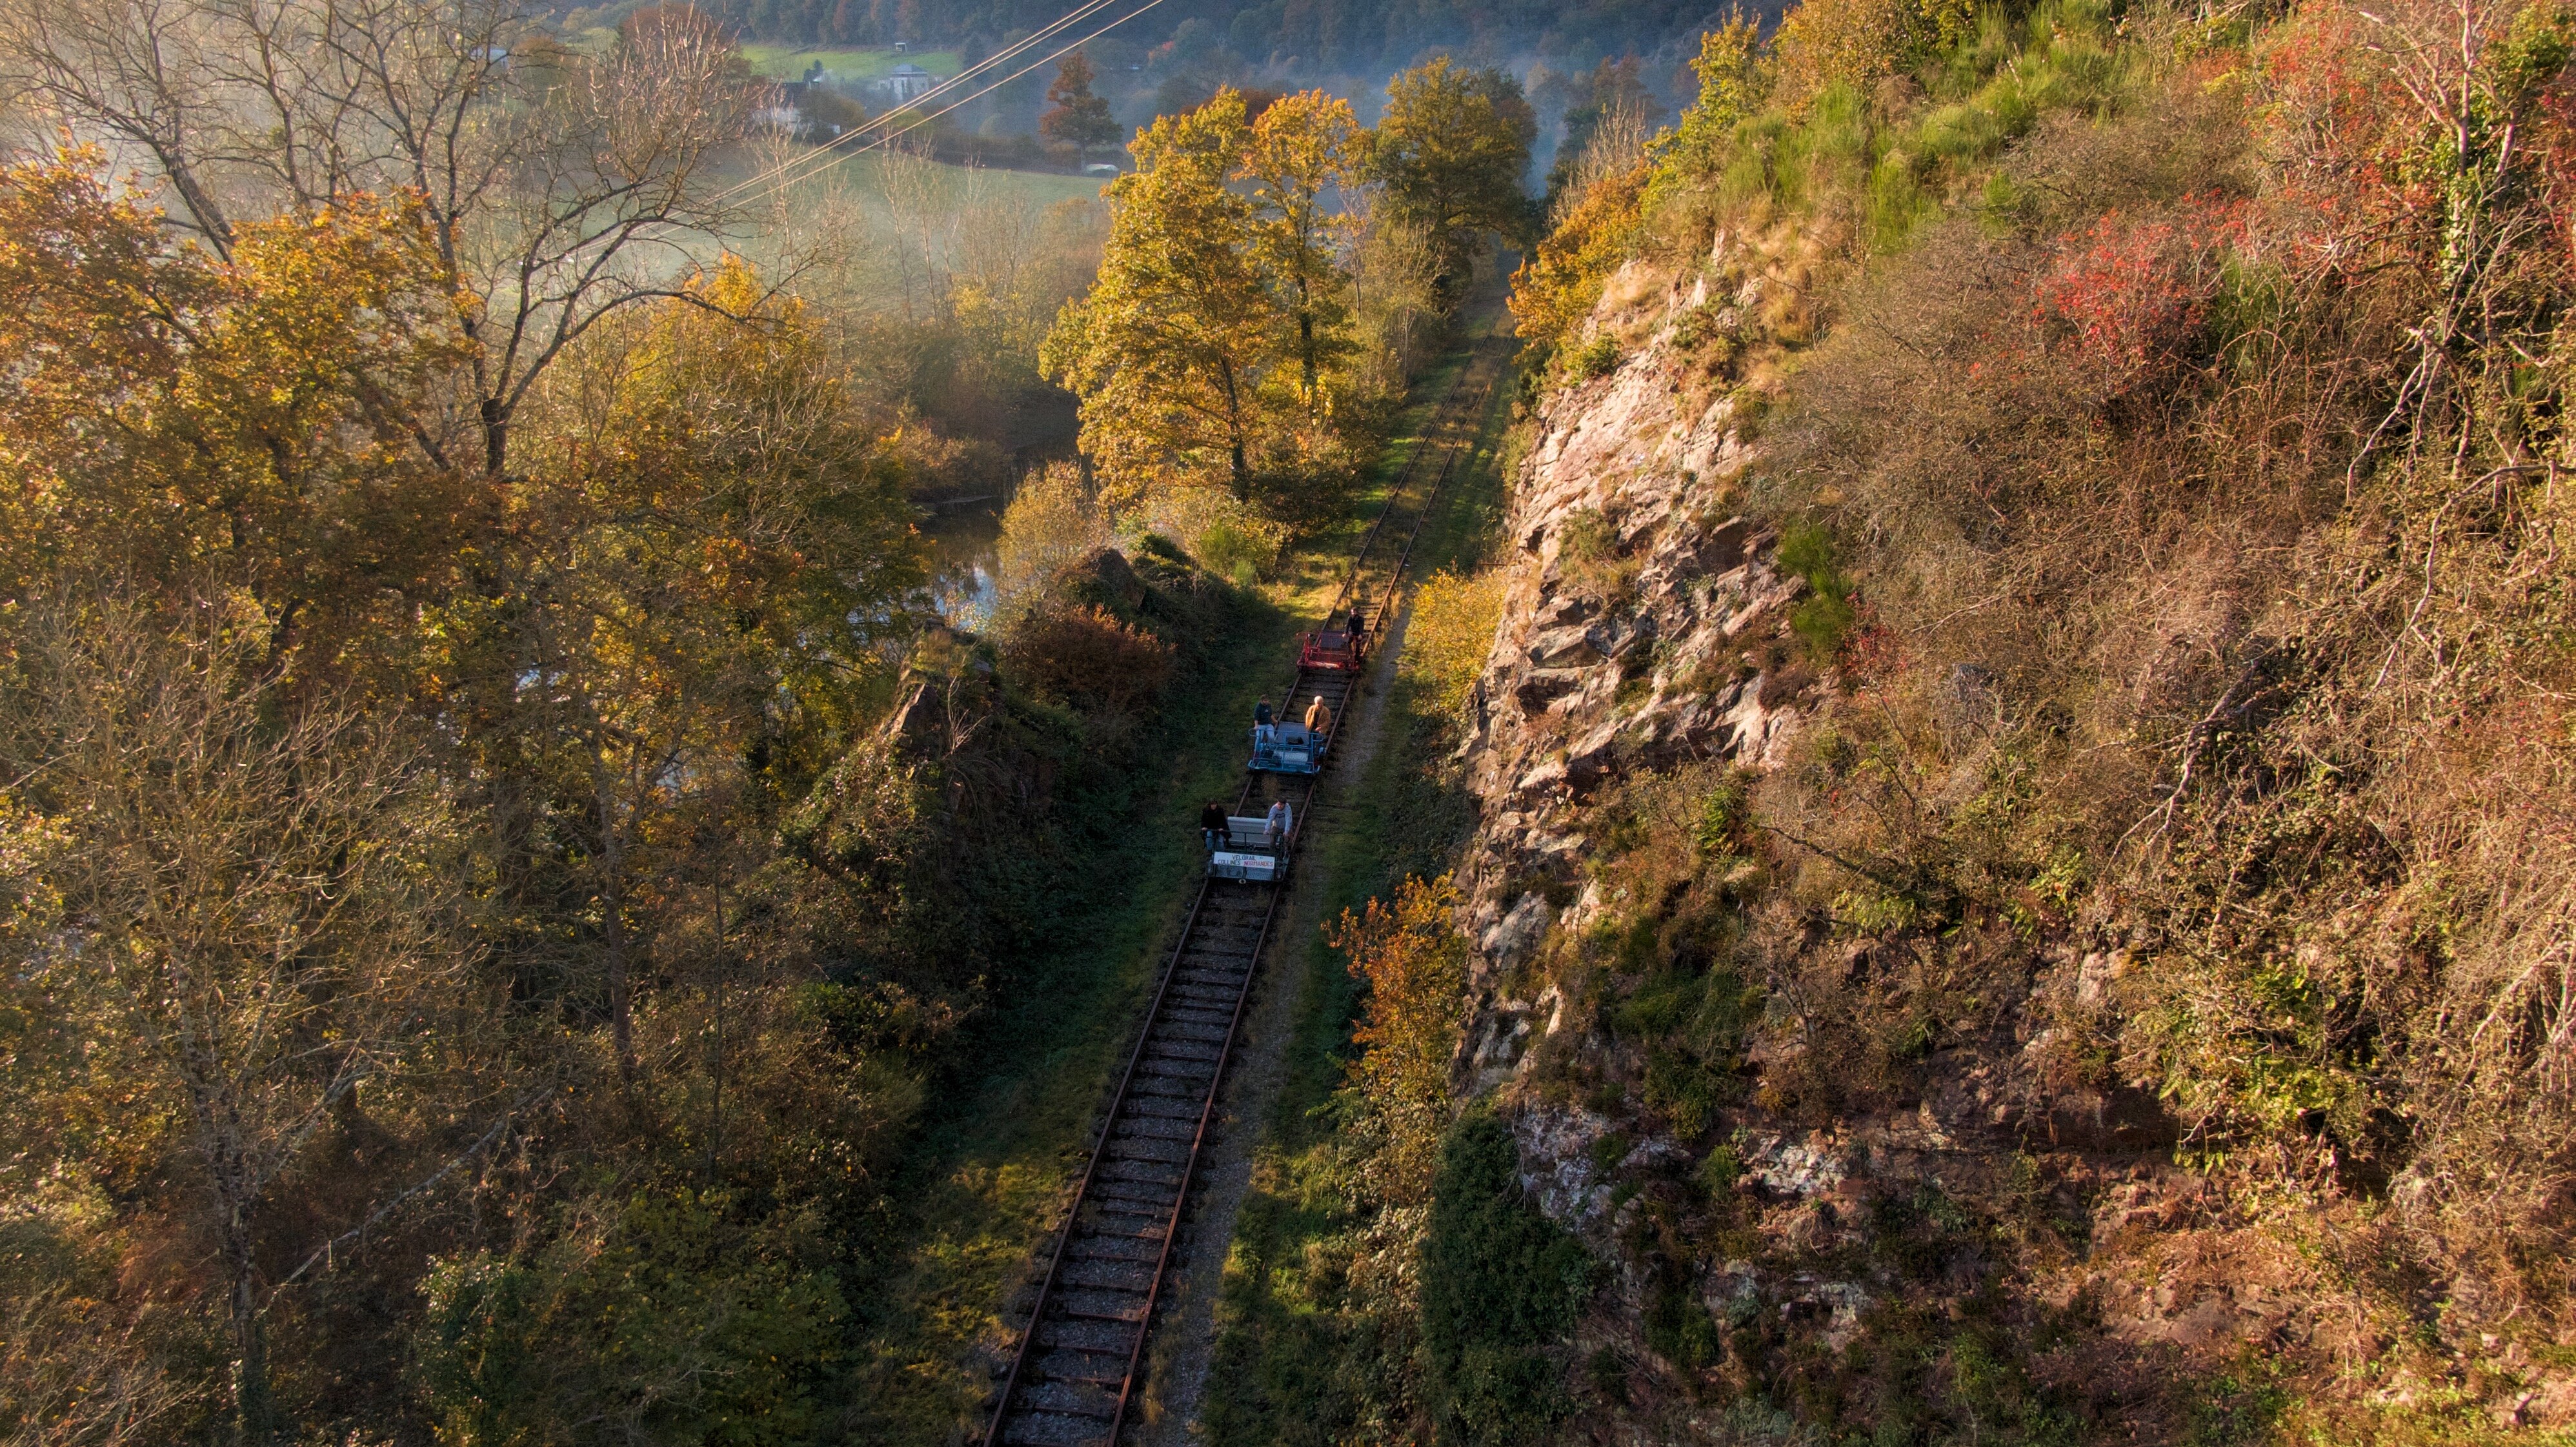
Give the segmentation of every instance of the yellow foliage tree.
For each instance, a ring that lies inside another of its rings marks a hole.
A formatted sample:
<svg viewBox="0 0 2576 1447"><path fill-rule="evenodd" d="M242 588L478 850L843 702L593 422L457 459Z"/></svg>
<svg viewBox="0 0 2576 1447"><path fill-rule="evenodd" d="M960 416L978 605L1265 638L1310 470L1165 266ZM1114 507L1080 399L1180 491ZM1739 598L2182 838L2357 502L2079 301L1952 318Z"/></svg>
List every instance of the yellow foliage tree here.
<svg viewBox="0 0 2576 1447"><path fill-rule="evenodd" d="M1242 498L1251 497L1260 385L1279 358L1274 342L1281 329L1279 298L1267 283L1253 236L1254 202L1230 187L1250 141L1243 96L1228 89L1194 112L1157 119L1130 147L1139 168L1108 186L1113 228L1097 280L1088 295L1066 305L1041 354L1047 373L1082 398L1082 446L1121 501L1130 501L1158 482L1206 482L1214 472Z"/></svg>
<svg viewBox="0 0 2576 1447"><path fill-rule="evenodd" d="M1124 510L1175 487L1224 486L1238 499L1293 512L1317 480L1348 471L1355 455L1330 406L1335 375L1353 351L1341 219L1326 210L1326 197L1351 178L1357 129L1347 104L1315 92L1282 98L1252 122L1243 96L1229 88L1195 111L1158 120L1131 147L1139 168L1108 187L1113 227L1093 289L1064 308L1041 352L1044 369L1081 398L1083 447L1094 461L1107 502Z"/></svg>
<svg viewBox="0 0 2576 1447"><path fill-rule="evenodd" d="M1466 574L1445 570L1425 579L1415 591L1400 667L1425 690L1426 711L1438 716L1455 717L1464 709L1471 691L1493 647L1504 601L1504 574L1497 570Z"/></svg>
<svg viewBox="0 0 2576 1447"><path fill-rule="evenodd" d="M1629 254L1642 223L1641 200L1649 171L1642 159L1636 166L1592 181L1576 199L1556 228L1514 274L1509 306L1516 320L1516 331L1534 351L1562 340L1574 331L1597 304L1609 276Z"/></svg>
<svg viewBox="0 0 2576 1447"><path fill-rule="evenodd" d="M0 170L0 391L0 467L13 481L0 507L0 586L22 601L59 587L113 586L178 606L216 591L248 600L280 663L318 639L325 659L347 648L379 649L408 630L410 609L440 579L495 500L485 480L427 462L406 421L465 353L443 269L415 204L353 195L332 208L237 228L228 258L168 241L156 212L101 183L102 154L70 150Z"/></svg>
<svg viewBox="0 0 2576 1447"><path fill-rule="evenodd" d="M858 721L867 682L885 667L881 644L907 627L902 599L926 580L925 558L893 448L851 403L819 331L798 303L771 295L748 266L730 259L679 299L615 315L540 390L533 473L513 501L530 526L514 595L497 617L478 598L459 599L444 617L444 635L484 650L457 656L447 672L509 691L513 702L475 701L504 724L477 745L544 771L558 800L587 816L586 885L597 901L609 1017L620 1067L630 1078L634 892L649 857L678 845L682 821L744 787L742 760L758 755L772 771L813 773ZM817 752L791 760L793 739Z"/></svg>
<svg viewBox="0 0 2576 1447"><path fill-rule="evenodd" d="M1759 25L1739 8L1731 10L1725 24L1702 35L1699 55L1690 62L1701 89L1692 104L1684 110L1675 129L1657 139L1658 176L1702 174L1717 169L1737 125L1759 104L1769 78L1762 64Z"/></svg>
<svg viewBox="0 0 2576 1447"><path fill-rule="evenodd" d="M1317 90L1285 96L1267 106L1253 123L1245 168L1265 211L1256 223L1256 241L1263 264L1289 290L1301 395L1310 408L1317 403L1323 369L1356 350L1348 335L1349 308L1343 297L1348 279L1338 254L1349 225L1346 216L1325 210L1326 194L1353 181L1359 129L1348 102Z"/></svg>

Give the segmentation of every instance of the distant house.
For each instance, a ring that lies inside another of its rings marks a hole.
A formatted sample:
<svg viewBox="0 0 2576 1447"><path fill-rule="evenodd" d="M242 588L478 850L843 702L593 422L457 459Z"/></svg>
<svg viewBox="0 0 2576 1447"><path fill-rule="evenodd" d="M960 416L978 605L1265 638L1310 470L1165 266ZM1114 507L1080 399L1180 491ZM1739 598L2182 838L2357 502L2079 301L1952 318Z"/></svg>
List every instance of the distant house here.
<svg viewBox="0 0 2576 1447"><path fill-rule="evenodd" d="M800 79L778 83L778 89L785 102L792 105L800 104L809 93L827 88L830 79L820 61L814 61Z"/></svg>
<svg viewBox="0 0 2576 1447"><path fill-rule="evenodd" d="M924 95L937 83L937 77L931 72L908 61L895 67L878 84L888 99L895 104L906 104Z"/></svg>
<svg viewBox="0 0 2576 1447"><path fill-rule="evenodd" d="M817 126L806 113L808 98L828 89L830 79L821 62L814 61L801 79L777 83L775 101L756 109L753 116L755 124L788 133L802 139L818 139L826 128L833 137L839 134L840 126Z"/></svg>

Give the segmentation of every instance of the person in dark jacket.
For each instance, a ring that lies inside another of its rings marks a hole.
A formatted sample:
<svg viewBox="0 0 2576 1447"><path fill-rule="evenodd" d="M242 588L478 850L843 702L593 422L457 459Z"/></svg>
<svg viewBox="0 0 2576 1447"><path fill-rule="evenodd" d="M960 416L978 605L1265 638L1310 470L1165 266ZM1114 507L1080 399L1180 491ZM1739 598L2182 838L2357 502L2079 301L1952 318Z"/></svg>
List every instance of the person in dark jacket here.
<svg viewBox="0 0 2576 1447"><path fill-rule="evenodd" d="M1254 722L1256 726L1267 726L1275 723L1275 715L1271 703L1264 697L1256 703L1254 714Z"/></svg>
<svg viewBox="0 0 2576 1447"><path fill-rule="evenodd" d="M1201 822L1204 846L1209 853L1213 854L1227 838L1228 816L1222 805L1212 801L1205 804L1202 811Z"/></svg>

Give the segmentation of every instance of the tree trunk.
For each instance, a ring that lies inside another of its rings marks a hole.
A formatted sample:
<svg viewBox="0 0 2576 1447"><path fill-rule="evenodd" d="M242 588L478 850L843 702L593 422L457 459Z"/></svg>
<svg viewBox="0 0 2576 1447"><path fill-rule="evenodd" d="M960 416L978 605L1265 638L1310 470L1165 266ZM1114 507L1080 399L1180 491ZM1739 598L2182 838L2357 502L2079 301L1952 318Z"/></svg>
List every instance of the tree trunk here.
<svg viewBox="0 0 2576 1447"><path fill-rule="evenodd" d="M1298 282L1300 299L1298 317L1304 397L1311 411L1318 386L1318 367L1316 362L1310 282L1301 275Z"/></svg>
<svg viewBox="0 0 2576 1447"><path fill-rule="evenodd" d="M713 998L713 1048L707 1177L710 1187L716 1183L720 1166L724 1123L725 1024L727 952L728 944L722 874L714 885L714 917L716 944Z"/></svg>
<svg viewBox="0 0 2576 1447"><path fill-rule="evenodd" d="M602 831L603 879L601 889L612 1041L622 1083L632 1086L636 1073L631 1028L629 946L623 914L623 837L617 821L612 787L603 779L598 789L597 806Z"/></svg>
<svg viewBox="0 0 2576 1447"><path fill-rule="evenodd" d="M1227 404L1232 480L1238 501L1249 503L1251 490L1242 409L1233 368L1230 364L1221 364L1220 373Z"/></svg>
<svg viewBox="0 0 2576 1447"><path fill-rule="evenodd" d="M183 205L220 260L228 262L232 259L233 237L228 218L200 181L181 151L155 144L153 150Z"/></svg>
<svg viewBox="0 0 2576 1447"><path fill-rule="evenodd" d="M239 1447L261 1447L275 1436L276 1416L265 1356L264 1331L257 1294L257 1270L250 1228L250 1209L245 1203L227 1202L223 1235L225 1260L231 1280L229 1299L229 1328L234 1348L234 1437Z"/></svg>
<svg viewBox="0 0 2576 1447"><path fill-rule="evenodd" d="M509 424L508 410L499 398L486 398L479 407L484 445L486 476L497 478L503 475L506 464Z"/></svg>

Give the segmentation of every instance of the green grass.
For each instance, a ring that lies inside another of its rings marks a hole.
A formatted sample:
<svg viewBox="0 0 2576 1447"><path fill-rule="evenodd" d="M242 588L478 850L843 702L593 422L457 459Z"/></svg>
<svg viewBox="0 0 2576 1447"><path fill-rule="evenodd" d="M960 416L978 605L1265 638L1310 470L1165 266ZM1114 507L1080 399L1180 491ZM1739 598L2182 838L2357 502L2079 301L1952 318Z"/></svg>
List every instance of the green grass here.
<svg viewBox="0 0 2576 1447"><path fill-rule="evenodd" d="M1096 203L1103 186L1098 179L1000 168L969 168L925 160L933 180L926 200L939 211L924 229L937 235L963 224L958 214L974 206L1004 206L1025 212L1033 222L1054 206L1070 199ZM808 169L800 163L784 204L790 210L811 215L832 198L842 198L862 215L867 232L881 239L893 206L886 197L884 157L872 154L848 154ZM794 264L781 250L779 235L765 230L731 240L731 247L766 269ZM720 168L718 179L726 187L754 179L760 169L747 157L739 156ZM700 239L692 249L702 264L712 265L727 247L711 239ZM890 291L873 294L877 303L890 305ZM882 253L881 245L866 249L870 255Z"/></svg>
<svg viewBox="0 0 2576 1447"><path fill-rule="evenodd" d="M1103 184L1096 178L989 167L967 167L926 160L932 179L927 200L930 205L947 209L932 219L934 231L954 220L954 211L979 203L1007 203L1038 214L1067 199L1097 200ZM800 164L788 190L793 203L806 209L834 194L850 197L873 216L882 217L888 209L885 179L887 164L882 154L847 149L837 159ZM722 168L718 177L727 186L752 179L761 169L748 158L737 158Z"/></svg>
<svg viewBox="0 0 2576 1447"><path fill-rule="evenodd" d="M956 206L977 198L1014 201L1039 212L1065 199L1097 199L1103 186L1097 178L990 167L963 167L931 162L943 183L936 195ZM850 188L869 199L883 200L883 159L874 153L853 155L819 172L817 179L799 185L835 184Z"/></svg>
<svg viewBox="0 0 2576 1447"><path fill-rule="evenodd" d="M961 67L959 54L954 51L917 52L900 55L890 47L874 48L809 47L770 43L744 43L740 48L743 58L755 73L779 80L801 78L812 63L819 60L834 80L871 79L885 75L907 61L942 78L956 74Z"/></svg>

